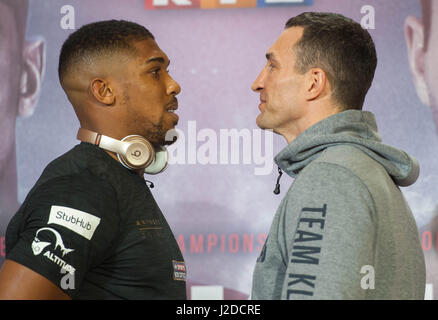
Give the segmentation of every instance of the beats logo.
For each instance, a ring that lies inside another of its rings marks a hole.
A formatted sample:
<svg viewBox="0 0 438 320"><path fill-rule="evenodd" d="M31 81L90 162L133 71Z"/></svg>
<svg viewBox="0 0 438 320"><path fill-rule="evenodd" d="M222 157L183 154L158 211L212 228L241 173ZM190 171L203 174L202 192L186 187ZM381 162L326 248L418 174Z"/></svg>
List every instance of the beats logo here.
<svg viewBox="0 0 438 320"><path fill-rule="evenodd" d="M137 158L141 156L141 151L137 150L136 150L130 154L133 155L131 156L137 157Z"/></svg>

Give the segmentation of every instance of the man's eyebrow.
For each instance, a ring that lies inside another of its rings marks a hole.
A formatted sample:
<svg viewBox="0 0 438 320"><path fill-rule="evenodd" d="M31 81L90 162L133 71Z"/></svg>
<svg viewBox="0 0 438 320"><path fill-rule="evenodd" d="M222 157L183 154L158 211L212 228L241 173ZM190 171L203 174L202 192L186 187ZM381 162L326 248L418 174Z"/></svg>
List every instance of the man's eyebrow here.
<svg viewBox="0 0 438 320"><path fill-rule="evenodd" d="M267 60L272 60L276 61L274 53L270 52L268 52L267 54L266 52L266 56L265 54Z"/></svg>
<svg viewBox="0 0 438 320"><path fill-rule="evenodd" d="M267 53L266 54L266 58L268 62L273 63L279 66L280 64L278 60L277 61L275 54L273 52L269 52Z"/></svg>
<svg viewBox="0 0 438 320"><path fill-rule="evenodd" d="M162 57L152 57L150 58L144 63L147 64L154 62L158 62L163 64L165 63L165 59ZM170 61L169 62L170 64Z"/></svg>

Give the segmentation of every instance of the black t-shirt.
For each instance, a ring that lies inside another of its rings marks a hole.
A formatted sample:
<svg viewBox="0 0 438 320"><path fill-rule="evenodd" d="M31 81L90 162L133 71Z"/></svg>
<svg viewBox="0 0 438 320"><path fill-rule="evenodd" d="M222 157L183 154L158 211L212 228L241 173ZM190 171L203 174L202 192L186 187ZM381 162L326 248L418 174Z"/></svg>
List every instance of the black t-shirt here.
<svg viewBox="0 0 438 320"><path fill-rule="evenodd" d="M186 270L182 255L171 229L155 201L144 179L124 167L99 148L87 143L82 143L49 164L8 226L6 237L6 258L17 262L46 277L74 299L186 299Z"/></svg>

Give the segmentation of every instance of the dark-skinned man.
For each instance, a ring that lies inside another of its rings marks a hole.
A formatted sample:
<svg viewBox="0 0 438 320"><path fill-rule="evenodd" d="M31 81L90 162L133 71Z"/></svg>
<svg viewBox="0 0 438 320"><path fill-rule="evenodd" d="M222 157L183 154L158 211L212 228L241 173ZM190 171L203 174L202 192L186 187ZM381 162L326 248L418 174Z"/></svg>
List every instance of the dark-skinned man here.
<svg viewBox="0 0 438 320"><path fill-rule="evenodd" d="M144 172L157 173L166 168L166 151L163 145L173 143L165 138L178 122L178 117L174 112L178 106L176 97L181 89L168 73L169 58L158 46L152 34L144 27L131 22L111 20L88 24L71 34L61 49L59 64L60 82L80 121L78 136L81 143L48 165L8 227L6 237L6 262L0 273L0 299L186 299L186 293L184 260L171 230L143 178Z"/></svg>

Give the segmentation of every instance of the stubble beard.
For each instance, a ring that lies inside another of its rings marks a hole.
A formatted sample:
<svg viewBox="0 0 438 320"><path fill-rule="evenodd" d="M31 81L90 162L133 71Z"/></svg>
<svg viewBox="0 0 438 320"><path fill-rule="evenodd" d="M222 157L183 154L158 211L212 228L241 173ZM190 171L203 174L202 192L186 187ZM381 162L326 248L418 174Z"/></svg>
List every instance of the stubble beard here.
<svg viewBox="0 0 438 320"><path fill-rule="evenodd" d="M151 143L154 148L159 148L159 147L164 145L165 143L165 133L163 133L163 127L160 123L160 125L156 125L152 124L153 125L145 129L145 133L144 137Z"/></svg>
<svg viewBox="0 0 438 320"><path fill-rule="evenodd" d="M152 145L155 149L159 149L164 146L170 145L176 142L177 137L176 137L174 128L168 129L170 130L165 129L162 123L158 124L150 124L144 128L143 133L144 131L144 136Z"/></svg>

